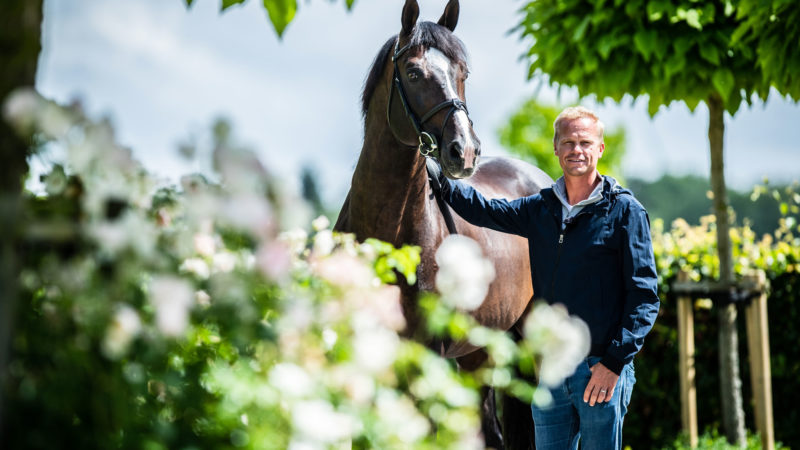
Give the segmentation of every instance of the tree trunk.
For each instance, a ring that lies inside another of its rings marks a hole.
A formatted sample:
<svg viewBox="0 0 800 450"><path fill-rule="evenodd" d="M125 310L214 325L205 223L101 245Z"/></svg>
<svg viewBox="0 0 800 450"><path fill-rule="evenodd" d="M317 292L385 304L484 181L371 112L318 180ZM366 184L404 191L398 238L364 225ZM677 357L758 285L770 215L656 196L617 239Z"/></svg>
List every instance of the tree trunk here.
<svg viewBox="0 0 800 450"><path fill-rule="evenodd" d="M742 384L739 370L738 337L736 324L737 312L735 303L718 304L720 386L721 392L723 423L724 431L728 441L732 444L745 445L744 413L742 403ZM724 130L723 103L720 97L713 96L708 99L709 117L709 138L711 158L711 184L713 195L713 206L716 219L717 237L717 247L720 265L720 280L725 286L734 282L729 222L728 205L724 172L724 156L723 142Z"/></svg>
<svg viewBox="0 0 800 450"><path fill-rule="evenodd" d="M0 211L0 362L0 433L2 435L5 375L9 359L11 339L18 292L19 259L18 254L18 235L22 185L27 169L27 158L30 145L23 139L0 117ZM34 87L38 59L41 48L41 29L43 0L1 0L0 5L0 88L0 105L3 105L9 94L15 89L22 86Z"/></svg>

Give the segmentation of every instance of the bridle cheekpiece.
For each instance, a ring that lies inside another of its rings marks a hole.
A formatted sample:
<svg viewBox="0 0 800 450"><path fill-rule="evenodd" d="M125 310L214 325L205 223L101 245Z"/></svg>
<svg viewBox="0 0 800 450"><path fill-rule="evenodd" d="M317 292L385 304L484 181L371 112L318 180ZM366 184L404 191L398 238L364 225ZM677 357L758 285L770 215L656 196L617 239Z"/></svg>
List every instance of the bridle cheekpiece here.
<svg viewBox="0 0 800 450"><path fill-rule="evenodd" d="M394 48L394 52L392 57L393 67L393 76L392 89L396 89L399 96L405 112L410 121L412 126L418 137L419 144L418 149L423 156L428 156L438 158L440 154L438 143L441 138L437 139L434 135L423 130L422 127L430 118L443 109L450 108L446 115L441 127L443 132L448 120L458 110L463 110L472 125L466 105L461 99L457 98L448 99L435 106L419 119L412 110L407 99L403 85L400 78L400 74L398 64L398 60L412 45L408 44L398 50L399 42L399 37ZM390 91L389 99L387 109L387 119L391 126L391 110L392 106L393 92Z"/></svg>

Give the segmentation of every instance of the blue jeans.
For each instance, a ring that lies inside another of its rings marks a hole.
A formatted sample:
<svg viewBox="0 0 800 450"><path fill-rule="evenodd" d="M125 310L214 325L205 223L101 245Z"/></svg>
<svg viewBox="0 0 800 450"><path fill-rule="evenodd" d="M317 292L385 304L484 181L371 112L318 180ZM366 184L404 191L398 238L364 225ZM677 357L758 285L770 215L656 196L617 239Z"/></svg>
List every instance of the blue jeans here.
<svg viewBox="0 0 800 450"><path fill-rule="evenodd" d="M579 439L582 450L597 449L621 449L623 419L630 401L635 378L633 363L625 365L616 385L612 398L609 402L597 403L593 407L583 401L584 392L591 376L590 367L602 359L598 357L589 357L579 364L574 374L569 377L560 385L550 390L554 401L546 407L531 406L535 430L535 442L537 450L554 450L577 449Z"/></svg>

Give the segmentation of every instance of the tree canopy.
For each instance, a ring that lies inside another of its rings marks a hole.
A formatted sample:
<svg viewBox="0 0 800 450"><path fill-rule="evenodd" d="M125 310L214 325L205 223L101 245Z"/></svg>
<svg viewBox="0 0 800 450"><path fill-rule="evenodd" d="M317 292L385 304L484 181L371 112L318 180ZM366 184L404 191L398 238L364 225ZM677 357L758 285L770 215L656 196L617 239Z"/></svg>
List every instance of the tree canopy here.
<svg viewBox="0 0 800 450"><path fill-rule="evenodd" d="M530 77L545 73L550 84L575 86L582 97L591 94L620 101L626 93L636 97L647 94L649 98L649 113L654 116L660 106L683 100L692 111L702 101L719 95L728 113L735 114L743 100L750 102L753 93L765 101L772 87L796 100L800 98L800 77L796 69L800 44L797 39L784 41L783 35L798 36L798 9L787 1L775 0L769 7L756 0L739 2L729 0L709 2L654 0L568 0L541 0L528 2L522 9L522 18L516 29L524 37L533 41L527 56Z"/></svg>

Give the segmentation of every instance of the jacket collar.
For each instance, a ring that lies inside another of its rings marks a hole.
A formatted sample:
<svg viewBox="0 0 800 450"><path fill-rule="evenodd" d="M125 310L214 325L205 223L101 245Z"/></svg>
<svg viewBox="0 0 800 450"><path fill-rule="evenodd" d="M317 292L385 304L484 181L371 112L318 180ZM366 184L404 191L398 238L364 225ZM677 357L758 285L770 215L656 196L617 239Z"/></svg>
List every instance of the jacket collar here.
<svg viewBox="0 0 800 450"><path fill-rule="evenodd" d="M621 187L613 177L602 175L603 181L602 198L596 202L586 206L580 214L590 213L593 214L607 214L618 194L632 194L629 190ZM562 205L554 190L556 186L555 184L550 187L541 190L541 195L547 208L551 213L559 222L561 221Z"/></svg>

